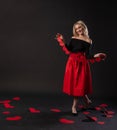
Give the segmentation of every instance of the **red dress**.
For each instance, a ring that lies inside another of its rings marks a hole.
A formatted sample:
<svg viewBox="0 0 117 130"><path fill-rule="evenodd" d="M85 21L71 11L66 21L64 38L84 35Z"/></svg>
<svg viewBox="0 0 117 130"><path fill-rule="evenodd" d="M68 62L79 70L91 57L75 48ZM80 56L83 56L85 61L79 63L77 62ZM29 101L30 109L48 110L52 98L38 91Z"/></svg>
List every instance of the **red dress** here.
<svg viewBox="0 0 117 130"><path fill-rule="evenodd" d="M77 39L71 39L69 45L65 45L61 39L60 38L56 39L58 40L59 44L62 48L65 53L69 55L66 65L64 77L63 86L63 92L69 95L76 96L83 96L87 94L92 94L92 79L91 75L90 66L89 62L94 63L96 61L98 62L102 59L98 58L94 58L91 54L90 56L89 49L91 44L88 43L84 41Z"/></svg>

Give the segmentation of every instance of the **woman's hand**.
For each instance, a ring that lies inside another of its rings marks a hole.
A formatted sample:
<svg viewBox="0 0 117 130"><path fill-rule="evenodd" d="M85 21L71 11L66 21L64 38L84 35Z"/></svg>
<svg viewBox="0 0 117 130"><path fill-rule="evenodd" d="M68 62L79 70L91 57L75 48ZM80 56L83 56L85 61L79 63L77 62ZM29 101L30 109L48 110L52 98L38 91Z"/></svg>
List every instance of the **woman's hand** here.
<svg viewBox="0 0 117 130"><path fill-rule="evenodd" d="M64 46L65 45L65 41L62 34L58 33L57 33L55 38L59 43L60 46Z"/></svg>
<svg viewBox="0 0 117 130"><path fill-rule="evenodd" d="M102 60L106 60L104 59L108 56L104 53L98 53L94 55L94 58L97 58L98 57L102 59Z"/></svg>
<svg viewBox="0 0 117 130"><path fill-rule="evenodd" d="M59 39L64 40L63 35L59 33L57 33L55 39L61 38Z"/></svg>
<svg viewBox="0 0 117 130"><path fill-rule="evenodd" d="M58 33L57 33L55 38L58 42L62 49L65 53L65 54L69 55L70 53L70 51L66 48L65 43L65 41L62 34Z"/></svg>

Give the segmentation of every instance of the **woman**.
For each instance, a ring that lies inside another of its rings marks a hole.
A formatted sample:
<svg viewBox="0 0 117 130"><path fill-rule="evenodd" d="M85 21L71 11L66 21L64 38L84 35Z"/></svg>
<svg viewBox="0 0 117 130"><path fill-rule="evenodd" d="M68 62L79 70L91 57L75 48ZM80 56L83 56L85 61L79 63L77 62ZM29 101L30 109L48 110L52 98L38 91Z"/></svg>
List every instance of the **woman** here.
<svg viewBox="0 0 117 130"><path fill-rule="evenodd" d="M62 35L61 34L57 34L56 37L57 40L65 53L69 55L66 65L66 67L64 77L63 88L63 92L69 95L74 97L73 102L72 109L72 113L73 115L77 115L77 109L78 97L83 97L83 98L85 102L85 107L87 107L92 103L90 99L88 98L88 94L92 94L92 80L91 73L90 69L89 62L94 63L94 62L98 62L105 59L106 58L106 54L104 53L98 53L94 55L91 55L90 52L90 48L92 45L92 41L89 36L88 33L88 29L86 25L83 21L79 20L73 26L73 36L72 36L69 44L66 44Z"/></svg>

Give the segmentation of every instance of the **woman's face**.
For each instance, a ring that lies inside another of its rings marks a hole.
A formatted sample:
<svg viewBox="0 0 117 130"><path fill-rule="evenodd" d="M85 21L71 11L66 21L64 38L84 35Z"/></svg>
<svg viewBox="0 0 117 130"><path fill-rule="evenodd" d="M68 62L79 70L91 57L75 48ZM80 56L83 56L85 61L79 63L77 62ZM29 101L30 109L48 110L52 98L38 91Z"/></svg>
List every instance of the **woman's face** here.
<svg viewBox="0 0 117 130"><path fill-rule="evenodd" d="M79 24L76 24L75 27L75 31L77 35L83 35L85 30L83 25Z"/></svg>

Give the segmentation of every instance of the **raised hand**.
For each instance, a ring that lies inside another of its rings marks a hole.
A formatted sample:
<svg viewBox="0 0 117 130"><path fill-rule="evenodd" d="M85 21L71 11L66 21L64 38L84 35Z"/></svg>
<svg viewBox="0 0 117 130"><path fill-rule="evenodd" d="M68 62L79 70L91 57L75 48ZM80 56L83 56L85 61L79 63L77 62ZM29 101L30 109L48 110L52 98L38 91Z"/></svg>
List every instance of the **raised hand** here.
<svg viewBox="0 0 117 130"><path fill-rule="evenodd" d="M65 54L69 55L70 53L70 51L66 48L65 43L65 41L62 34L58 33L57 33L55 38L58 42L62 49L65 53Z"/></svg>
<svg viewBox="0 0 117 130"><path fill-rule="evenodd" d="M106 60L104 59L108 56L104 53L98 53L94 55L95 58L99 57L100 58L103 60Z"/></svg>
<svg viewBox="0 0 117 130"><path fill-rule="evenodd" d="M59 39L64 40L63 35L59 33L57 33L55 39L61 38Z"/></svg>

